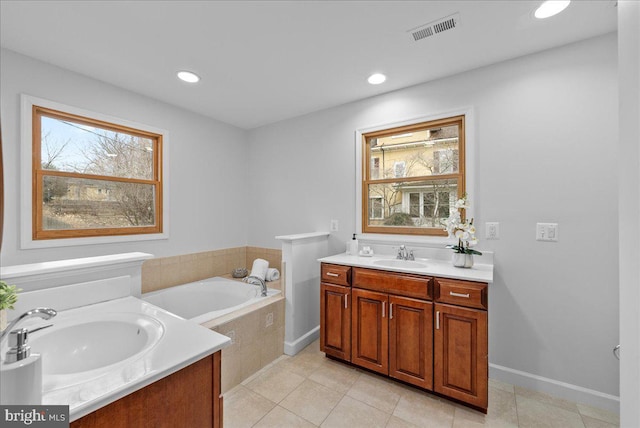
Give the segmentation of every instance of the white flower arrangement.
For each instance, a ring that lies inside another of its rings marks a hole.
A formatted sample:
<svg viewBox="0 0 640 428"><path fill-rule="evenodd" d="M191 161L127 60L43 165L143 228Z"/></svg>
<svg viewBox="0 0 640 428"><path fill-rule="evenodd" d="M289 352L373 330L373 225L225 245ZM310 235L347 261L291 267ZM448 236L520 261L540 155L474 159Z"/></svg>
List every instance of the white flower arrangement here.
<svg viewBox="0 0 640 428"><path fill-rule="evenodd" d="M457 200L454 205L455 209L451 212L449 217L444 222L445 226L444 230L448 232L449 238L458 238L458 245L449 245L446 247L452 249L457 253L482 255L482 253L471 248L476 245L478 241L475 235L476 230L473 224L473 219L463 221L461 217L461 210L470 208L466 192L461 199Z"/></svg>

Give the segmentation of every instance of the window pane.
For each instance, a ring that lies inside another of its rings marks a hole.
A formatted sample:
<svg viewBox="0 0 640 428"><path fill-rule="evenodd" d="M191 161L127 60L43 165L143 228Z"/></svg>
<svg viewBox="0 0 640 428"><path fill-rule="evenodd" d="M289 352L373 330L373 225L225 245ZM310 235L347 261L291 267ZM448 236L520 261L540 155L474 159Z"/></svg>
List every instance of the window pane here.
<svg viewBox="0 0 640 428"><path fill-rule="evenodd" d="M437 175L457 173L459 169L459 128L457 124L438 127L433 127L386 137L370 138L369 143L370 159L378 159L378 167L371 170L369 179L381 179L403 177L413 177Z"/></svg>
<svg viewBox="0 0 640 428"><path fill-rule="evenodd" d="M42 185L43 215L43 230L71 230L84 229L140 227L154 225L155 212L155 190L154 185L51 176L44 176Z"/></svg>
<svg viewBox="0 0 640 428"><path fill-rule="evenodd" d="M52 170L128 178L154 180L153 163L153 152L156 148L155 140L125 133L121 131L117 132L95 126L91 126L64 119L41 116L41 164L43 170Z"/></svg>
<svg viewBox="0 0 640 428"><path fill-rule="evenodd" d="M371 214L372 200L376 199L381 206L382 215L378 217L369 216L369 226L385 227L400 227L443 228L443 222L449 215L458 197L458 179L448 180L427 180L415 182L406 182L371 184L368 187L370 202L369 213Z"/></svg>

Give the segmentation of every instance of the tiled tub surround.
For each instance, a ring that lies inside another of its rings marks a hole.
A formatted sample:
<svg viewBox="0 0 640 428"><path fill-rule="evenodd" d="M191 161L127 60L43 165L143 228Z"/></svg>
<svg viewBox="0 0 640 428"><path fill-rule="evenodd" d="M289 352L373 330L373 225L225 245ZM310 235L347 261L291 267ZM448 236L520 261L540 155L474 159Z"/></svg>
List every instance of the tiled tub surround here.
<svg viewBox="0 0 640 428"><path fill-rule="evenodd" d="M281 295L266 298L260 302L212 320L203 321L201 325L231 338L232 344L223 350L222 361L222 392L228 391L282 355L284 340L284 318L285 298ZM149 292L217 276L231 278L230 272L235 268L244 267L250 270L254 259L259 258L267 260L270 267L281 269L281 250L255 247L239 247L193 254L154 259L144 262L142 270L142 287L143 293ZM282 280L267 282L269 288L284 290Z"/></svg>
<svg viewBox="0 0 640 428"><path fill-rule="evenodd" d="M244 308L236 314L231 314L201 325L203 325L232 339L231 345L223 350L222 359L222 393L228 391L266 366L283 355L284 339L284 314L285 300L281 295L265 299L264 303L255 304L252 308Z"/></svg>
<svg viewBox="0 0 640 428"><path fill-rule="evenodd" d="M269 266L281 270L282 251L278 249L274 249L246 246L189 254L151 259L143 263L142 270L142 292L145 293L217 276L229 275L236 268L245 268L250 271L253 261L259 257L269 262ZM269 288L279 288L275 282L269 282Z"/></svg>

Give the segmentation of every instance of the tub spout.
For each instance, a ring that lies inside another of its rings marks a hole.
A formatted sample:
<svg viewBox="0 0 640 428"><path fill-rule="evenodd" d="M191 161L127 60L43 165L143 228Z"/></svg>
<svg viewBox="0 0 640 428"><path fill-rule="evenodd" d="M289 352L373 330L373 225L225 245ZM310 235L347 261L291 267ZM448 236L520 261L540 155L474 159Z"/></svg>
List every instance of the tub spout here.
<svg viewBox="0 0 640 428"><path fill-rule="evenodd" d="M265 280L259 277L255 276L251 276L247 277L246 282L249 283L256 285L260 285L261 287L261 296L266 298L267 294L267 286Z"/></svg>

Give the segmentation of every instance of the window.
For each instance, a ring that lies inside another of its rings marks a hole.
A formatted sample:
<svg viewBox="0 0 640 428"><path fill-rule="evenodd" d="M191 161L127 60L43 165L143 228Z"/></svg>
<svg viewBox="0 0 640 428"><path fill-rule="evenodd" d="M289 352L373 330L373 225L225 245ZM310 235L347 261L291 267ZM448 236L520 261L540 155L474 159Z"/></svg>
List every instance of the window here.
<svg viewBox="0 0 640 428"><path fill-rule="evenodd" d="M383 219L384 217L382 197L371 197L369 203L369 219Z"/></svg>
<svg viewBox="0 0 640 428"><path fill-rule="evenodd" d="M465 117L461 115L427 122L379 130L362 134L363 153L362 190L363 211L362 220L362 232L369 233L409 234L446 236L442 223L449 215L456 201L465 191Z"/></svg>
<svg viewBox="0 0 640 428"><path fill-rule="evenodd" d="M148 234L163 233L162 134L87 117L32 104L32 236L33 240Z"/></svg>

